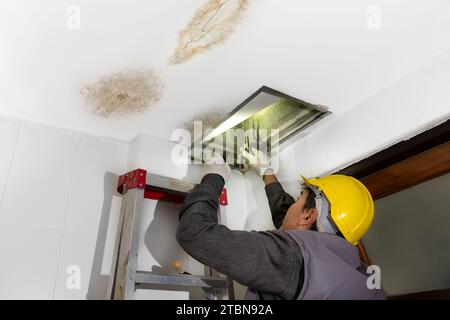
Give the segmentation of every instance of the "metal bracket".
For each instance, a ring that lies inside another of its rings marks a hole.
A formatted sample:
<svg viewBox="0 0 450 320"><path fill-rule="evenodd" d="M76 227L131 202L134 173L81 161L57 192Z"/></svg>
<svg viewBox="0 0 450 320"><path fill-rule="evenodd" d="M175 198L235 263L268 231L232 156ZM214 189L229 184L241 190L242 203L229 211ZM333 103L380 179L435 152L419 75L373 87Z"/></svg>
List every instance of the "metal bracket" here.
<svg viewBox="0 0 450 320"><path fill-rule="evenodd" d="M120 194L124 194L129 190L136 188L140 189L144 189L146 185L146 183L147 171L142 169L138 169L131 171L123 175L119 176L117 188L117 190Z"/></svg>
<svg viewBox="0 0 450 320"><path fill-rule="evenodd" d="M194 188L195 184L176 179L161 176L153 174L149 174L145 169L136 169L118 177L117 191L121 194L125 194L129 190L136 189L144 189L144 198L149 199L166 201L178 203L182 203L190 190ZM227 191L224 187L219 197L219 204L223 206L228 206Z"/></svg>

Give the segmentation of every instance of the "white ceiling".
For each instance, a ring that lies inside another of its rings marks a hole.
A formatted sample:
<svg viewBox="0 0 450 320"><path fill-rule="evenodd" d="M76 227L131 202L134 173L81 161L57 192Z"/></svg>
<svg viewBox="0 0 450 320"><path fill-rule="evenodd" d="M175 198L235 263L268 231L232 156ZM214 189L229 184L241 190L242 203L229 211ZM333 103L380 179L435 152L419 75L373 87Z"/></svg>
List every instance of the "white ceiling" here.
<svg viewBox="0 0 450 320"><path fill-rule="evenodd" d="M229 111L264 84L306 101L328 106L332 112L340 113L360 102L446 49L450 44L450 1L446 0L309 0L251 0L245 19L227 42L181 65L170 66L166 64L176 45L178 32L185 27L196 10L204 2L200 0L82 0L2 0L0 4L0 114L114 138L129 139L141 132L168 139L172 130L196 115L215 110ZM81 88L103 76L125 69L154 67L166 84L163 99L146 114L119 119L107 119L91 113L79 93ZM74 31L66 27L66 8L73 3L81 8L81 29ZM366 25L368 5L379 5L381 12L381 29L376 31L367 29Z"/></svg>

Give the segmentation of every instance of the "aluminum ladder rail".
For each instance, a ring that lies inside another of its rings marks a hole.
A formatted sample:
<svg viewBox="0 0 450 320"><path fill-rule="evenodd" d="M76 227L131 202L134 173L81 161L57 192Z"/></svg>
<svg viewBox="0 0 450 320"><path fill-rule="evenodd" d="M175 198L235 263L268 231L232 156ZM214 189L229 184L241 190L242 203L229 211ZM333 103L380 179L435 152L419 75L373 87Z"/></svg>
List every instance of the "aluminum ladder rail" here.
<svg viewBox="0 0 450 320"><path fill-rule="evenodd" d="M223 298L234 299L234 288L232 280L220 274L211 268L205 266L205 276L199 276L184 274L159 274L147 271L137 271L137 264L140 234L140 216L142 212L142 203L144 199L151 199L181 203L189 191L194 188L195 184L148 173L145 169L136 169L119 177L117 191L123 195L117 235L114 251L112 268L109 281L107 298L115 300L133 300L136 289L151 289L157 286L166 286L173 289L198 287L203 289L206 299L216 299ZM224 188L219 199L220 206L228 205L226 189Z"/></svg>

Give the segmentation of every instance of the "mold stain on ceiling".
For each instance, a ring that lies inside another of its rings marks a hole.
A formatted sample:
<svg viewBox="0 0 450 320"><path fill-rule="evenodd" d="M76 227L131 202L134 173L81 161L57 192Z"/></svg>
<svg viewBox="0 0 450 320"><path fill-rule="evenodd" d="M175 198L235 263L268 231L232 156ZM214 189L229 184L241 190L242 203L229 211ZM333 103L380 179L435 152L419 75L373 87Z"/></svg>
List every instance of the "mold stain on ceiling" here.
<svg viewBox="0 0 450 320"><path fill-rule="evenodd" d="M209 0L197 11L190 21L187 27L179 33L178 45L174 53L169 59L168 64L171 65L183 63L197 55L206 51L226 41L235 30L236 26L241 20L248 6L248 0Z"/></svg>
<svg viewBox="0 0 450 320"><path fill-rule="evenodd" d="M330 2L298 1L204 0L178 1L147 1L133 7L125 0L101 0L81 5L81 30L67 29L65 11L68 4L63 1L57 5L50 1L0 1L0 37L2 45L0 52L0 113L4 116L52 125L91 134L127 140L143 133L168 140L172 131L198 113L217 110L218 105L228 112L242 99L264 84L305 100L330 106L330 111L340 115L439 56L448 54L448 31L450 27L450 1L440 0L425 2L417 0L399 1L362 1ZM126 75L131 67L141 71L152 68L157 71L168 90L151 90L150 98L145 99L145 88L133 104L130 90L116 90L125 87L111 81L112 74L123 70ZM366 9L369 4L382 7L381 30L368 30ZM172 54L174 62L183 64L169 67L166 62ZM406 1L410 10L404 10ZM148 111L137 115L133 112Z"/></svg>
<svg viewBox="0 0 450 320"><path fill-rule="evenodd" d="M196 115L194 118L181 124L181 127L189 131L191 135L191 137L194 137L194 122L197 121L201 121L202 129L202 133L204 133L214 125L225 116L226 112L215 111L211 111L209 112L204 112L206 113Z"/></svg>
<svg viewBox="0 0 450 320"><path fill-rule="evenodd" d="M132 70L122 71L99 79L93 83L84 87L81 91L81 95L84 97L86 104L90 106L93 112L98 115L109 118L116 118L122 116L141 113L147 111L161 99L164 85L159 76L155 73L153 69L146 69L144 70Z"/></svg>

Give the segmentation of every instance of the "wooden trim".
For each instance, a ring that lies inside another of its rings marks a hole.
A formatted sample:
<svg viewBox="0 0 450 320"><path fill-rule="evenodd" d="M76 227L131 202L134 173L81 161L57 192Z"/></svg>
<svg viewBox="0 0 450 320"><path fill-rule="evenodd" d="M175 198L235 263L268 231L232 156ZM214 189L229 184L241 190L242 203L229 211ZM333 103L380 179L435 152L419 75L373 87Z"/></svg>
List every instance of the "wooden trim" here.
<svg viewBox="0 0 450 320"><path fill-rule="evenodd" d="M442 290L427 291L423 292L419 292L401 295L389 296L388 299L391 300L450 300L450 289L440 289Z"/></svg>
<svg viewBox="0 0 450 320"><path fill-rule="evenodd" d="M362 243L360 243L360 242L356 244L356 249L357 247L360 258L361 261L368 266L371 265L370 259L369 258L365 250L365 248Z"/></svg>
<svg viewBox="0 0 450 320"><path fill-rule="evenodd" d="M365 177L392 165L421 153L449 141L450 133L450 120L447 121L429 130L419 134L407 140L398 143L375 154L343 169L336 173L353 176L358 179Z"/></svg>
<svg viewBox="0 0 450 320"><path fill-rule="evenodd" d="M411 187L426 181L450 172L450 141L443 144L386 168L361 179L363 183L369 190L374 200L376 200Z"/></svg>

